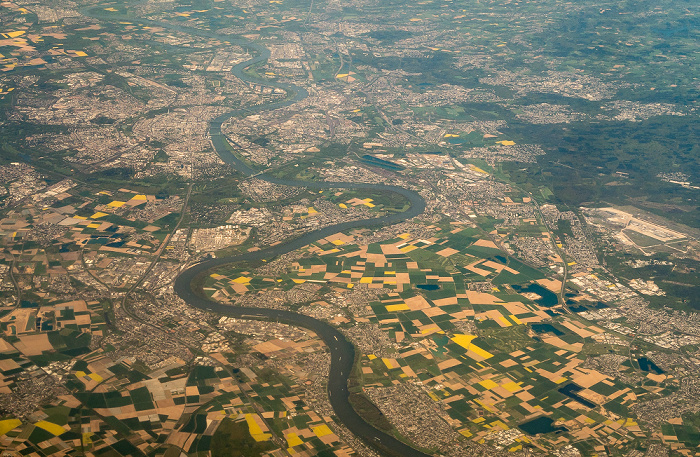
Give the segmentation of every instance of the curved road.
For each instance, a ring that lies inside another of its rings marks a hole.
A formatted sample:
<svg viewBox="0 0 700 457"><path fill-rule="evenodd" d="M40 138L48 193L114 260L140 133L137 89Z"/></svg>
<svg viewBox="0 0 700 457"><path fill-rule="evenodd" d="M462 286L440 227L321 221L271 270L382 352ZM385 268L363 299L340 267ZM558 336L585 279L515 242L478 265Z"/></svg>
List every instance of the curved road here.
<svg viewBox="0 0 700 457"><path fill-rule="evenodd" d="M209 131L214 148L223 161L228 163L245 175L277 184L318 189L332 189L336 188L376 190L398 193L410 201L410 207L404 212L388 214L374 219L344 222L316 230L272 247L235 256L212 259L198 263L185 270L176 278L174 286L175 293L191 306L233 317L280 321L307 328L315 332L329 348L331 359L328 387L329 399L337 418L354 434L383 454L411 457L427 457L429 455L415 449L370 425L356 413L349 401L348 380L353 368L355 352L353 345L337 329L326 323L308 316L284 310L261 308L228 306L207 299L202 292L193 290L193 282L197 277L218 266L237 262L266 260L298 249L339 232L355 228L399 223L421 214L425 209L425 201L417 192L397 186L347 182L311 182L279 179L251 168L230 151L229 145L221 131L222 124L232 117L275 109L293 104L308 96L307 91L299 86L256 80L243 72L252 65L266 61L270 55L269 50L257 44L203 30L160 22L106 14L98 8L82 10L84 15L108 21L127 20L151 24L192 34L234 43L256 51L257 55L247 61L234 66L231 72L245 82L281 89L292 96L282 100L244 109L235 110L220 116L210 122Z"/></svg>

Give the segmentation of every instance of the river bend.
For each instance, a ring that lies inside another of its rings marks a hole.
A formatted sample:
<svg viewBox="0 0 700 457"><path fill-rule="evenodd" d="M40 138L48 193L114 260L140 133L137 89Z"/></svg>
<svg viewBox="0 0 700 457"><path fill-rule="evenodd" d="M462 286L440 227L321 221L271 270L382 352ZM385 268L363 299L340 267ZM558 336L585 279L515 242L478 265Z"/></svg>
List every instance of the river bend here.
<svg viewBox="0 0 700 457"><path fill-rule="evenodd" d="M402 195L411 203L407 210L370 219L344 222L312 231L301 236L267 248L234 256L211 259L193 265L181 272L174 282L174 292L188 304L196 308L238 318L282 321L309 329L316 333L329 348L331 362L328 383L329 400L336 416L352 433L383 454L411 457L428 457L428 455L381 431L369 424L354 410L349 401L348 380L353 368L355 353L354 347L339 330L324 322L305 315L286 310L225 305L205 298L201 290L193 291L193 282L199 276L216 267L237 262L268 260L298 249L339 232L362 227L396 224L419 215L425 210L425 200L415 191L392 185L345 182L315 182L281 179L253 169L231 152L229 145L221 130L222 124L233 117L259 113L291 105L307 97L308 93L305 89L291 84L274 83L256 79L244 72L246 68L266 61L270 55L270 50L255 43L212 32L174 24L116 15L108 15L98 8L87 8L81 11L84 15L107 21L126 20L150 24L203 37L213 38L239 45L256 52L254 57L233 67L232 73L245 82L280 89L286 92L288 97L282 100L231 111L210 121L209 132L213 146L221 159L243 174L276 184L317 189L359 189L392 192Z"/></svg>

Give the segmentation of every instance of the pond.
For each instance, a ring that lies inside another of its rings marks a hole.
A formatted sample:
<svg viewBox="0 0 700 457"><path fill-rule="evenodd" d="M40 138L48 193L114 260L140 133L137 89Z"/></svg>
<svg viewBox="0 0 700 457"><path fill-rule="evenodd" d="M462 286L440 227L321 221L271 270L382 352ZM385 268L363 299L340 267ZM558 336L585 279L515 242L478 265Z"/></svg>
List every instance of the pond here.
<svg viewBox="0 0 700 457"><path fill-rule="evenodd" d="M545 323L535 323L531 325L533 330L534 331L539 334L544 333L552 333L557 336L565 335L564 333L552 325Z"/></svg>
<svg viewBox="0 0 700 457"><path fill-rule="evenodd" d="M577 391L578 392L584 389L583 388L574 383L570 383L565 386L558 389L559 392L565 395L583 405L589 408L593 408L597 405L577 395Z"/></svg>
<svg viewBox="0 0 700 457"><path fill-rule="evenodd" d="M370 165L377 166L386 169L396 171L402 170L404 167L396 163L378 158L368 154L366 154L361 157L361 161Z"/></svg>
<svg viewBox="0 0 700 457"><path fill-rule="evenodd" d="M526 286L512 285L512 288L518 292L534 293L542 297L534 301L540 305L546 307L550 307L554 306L558 304L558 296L554 293L549 290L538 284L533 283Z"/></svg>
<svg viewBox="0 0 700 457"><path fill-rule="evenodd" d="M654 362L645 357L642 357L637 360L639 364L641 370L648 372L652 371L656 374L662 374L665 372L657 366Z"/></svg>
<svg viewBox="0 0 700 457"><path fill-rule="evenodd" d="M573 306L569 305L569 310L575 313L586 312L591 310L588 307L580 305L576 306ZM567 305L569 304L567 300Z"/></svg>
<svg viewBox="0 0 700 457"><path fill-rule="evenodd" d="M567 427L559 426L553 426L554 422L550 417L542 416L524 423L518 426L521 430L530 435L536 435L542 433L547 433L556 432L556 433L568 431Z"/></svg>

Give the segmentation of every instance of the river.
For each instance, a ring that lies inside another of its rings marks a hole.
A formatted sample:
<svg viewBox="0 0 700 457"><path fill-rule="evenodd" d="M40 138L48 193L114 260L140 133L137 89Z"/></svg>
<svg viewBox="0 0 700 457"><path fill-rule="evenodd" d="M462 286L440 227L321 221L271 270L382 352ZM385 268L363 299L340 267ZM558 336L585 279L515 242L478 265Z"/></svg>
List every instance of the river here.
<svg viewBox="0 0 700 457"><path fill-rule="evenodd" d="M354 228L395 224L420 215L425 209L425 201L417 192L397 186L347 182L314 182L280 179L251 168L231 152L221 129L223 123L235 116L255 114L291 105L307 97L308 93L305 89L294 85L273 83L255 79L244 73L245 69L257 63L266 61L270 55L270 50L254 43L207 31L167 23L117 15L108 15L96 8L82 10L83 15L111 21L125 20L151 24L199 36L218 39L256 50L257 55L233 67L232 73L245 82L281 89L292 96L282 100L226 113L212 120L209 126L209 132L214 148L221 159L245 175L277 184L318 189L355 189L378 190L397 193L405 197L411 203L407 210L367 220L359 220L344 222L309 232L303 235L268 248L235 256L210 259L196 264L182 271L175 281L174 292L188 304L196 308L238 318L282 321L309 329L318 335L329 348L331 362L328 383L328 393L330 402L337 419L353 433L382 454L407 457L428 457L428 455L375 428L358 415L349 402L348 380L353 368L355 353L354 347L339 330L324 322L302 314L276 309L229 306L209 300L202 292L193 290L193 282L197 277L218 266L239 262L268 260L303 247L334 234Z"/></svg>

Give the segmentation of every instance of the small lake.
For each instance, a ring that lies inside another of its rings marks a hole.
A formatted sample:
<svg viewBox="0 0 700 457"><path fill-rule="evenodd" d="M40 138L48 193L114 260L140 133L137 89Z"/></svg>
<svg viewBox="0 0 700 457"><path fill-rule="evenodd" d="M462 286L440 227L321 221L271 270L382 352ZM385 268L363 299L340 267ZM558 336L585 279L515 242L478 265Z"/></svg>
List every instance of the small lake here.
<svg viewBox="0 0 700 457"><path fill-rule="evenodd" d="M574 306L569 305L569 310L575 313L585 312L590 310L588 307L580 305ZM568 305L568 300L567 303Z"/></svg>
<svg viewBox="0 0 700 457"><path fill-rule="evenodd" d="M540 285L535 283L532 283L525 287L517 285L512 285L511 287L518 292L534 293L540 296L541 298L534 301L538 304L545 307L550 307L554 306L558 304L558 296L552 292Z"/></svg>
<svg viewBox="0 0 700 457"><path fill-rule="evenodd" d="M559 392L565 395L583 405L589 408L595 408L595 404L577 395L577 391L578 392L584 389L573 382L563 387L558 389Z"/></svg>
<svg viewBox="0 0 700 457"><path fill-rule="evenodd" d="M368 154L364 154L360 159L362 162L382 168L394 171L398 171L404 169L403 166L393 162L378 158Z"/></svg>
<svg viewBox="0 0 700 457"><path fill-rule="evenodd" d="M546 333L552 333L557 336L565 335L564 333L552 325L545 323L535 323L531 325L533 330L534 331L539 334Z"/></svg>
<svg viewBox="0 0 700 457"><path fill-rule="evenodd" d="M434 291L440 289L440 286L436 284L417 284L416 287L420 289L430 291Z"/></svg>
<svg viewBox="0 0 700 457"><path fill-rule="evenodd" d="M652 371L656 374L663 374L664 370L660 369L654 362L645 357L642 357L637 360L639 364L641 370L648 372L652 372Z"/></svg>
<svg viewBox="0 0 700 457"><path fill-rule="evenodd" d="M547 433L556 432L556 433L568 431L567 427L559 426L553 426L554 421L550 418L545 416L542 416L519 425L518 428L519 428L526 433L533 436L542 433Z"/></svg>

